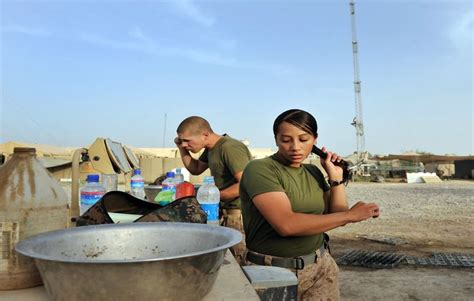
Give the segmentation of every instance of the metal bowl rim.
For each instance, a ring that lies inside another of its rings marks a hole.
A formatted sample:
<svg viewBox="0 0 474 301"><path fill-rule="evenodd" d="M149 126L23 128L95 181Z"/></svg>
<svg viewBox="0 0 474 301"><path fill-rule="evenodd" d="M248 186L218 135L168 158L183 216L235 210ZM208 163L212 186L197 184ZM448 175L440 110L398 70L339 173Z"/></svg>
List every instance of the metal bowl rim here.
<svg viewBox="0 0 474 301"><path fill-rule="evenodd" d="M221 226L205 224L166 222L141 222L137 223L117 224L106 224L78 227L46 232L29 237L17 243L15 250L22 255L42 260L68 263L87 264L111 264L134 263L153 262L177 259L198 256L220 251L224 250L239 243L242 239L241 233L233 229ZM196 228L205 228L212 229L213 232L226 232L229 236L229 242L220 246L202 251L196 252L192 252L180 255L169 256L156 258L136 259L110 260L101 260L97 259L89 260L67 259L39 254L32 249L36 242L40 241L46 236L58 236L65 232L76 232L93 231L97 229L116 228L120 227L125 228L131 227L136 228L151 228L156 226L165 228L169 227L175 228L187 228L191 227Z"/></svg>

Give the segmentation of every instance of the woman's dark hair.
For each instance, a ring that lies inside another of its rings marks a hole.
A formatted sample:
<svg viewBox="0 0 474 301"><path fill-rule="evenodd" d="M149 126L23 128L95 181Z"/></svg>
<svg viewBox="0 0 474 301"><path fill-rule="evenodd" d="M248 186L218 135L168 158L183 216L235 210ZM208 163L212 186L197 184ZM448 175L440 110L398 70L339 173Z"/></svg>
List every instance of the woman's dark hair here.
<svg viewBox="0 0 474 301"><path fill-rule="evenodd" d="M315 118L309 113L305 111L298 109L290 109L280 114L275 120L273 126L273 132L276 137L280 124L284 122L287 122L308 133L311 133L314 137L318 137L317 130L317 123Z"/></svg>

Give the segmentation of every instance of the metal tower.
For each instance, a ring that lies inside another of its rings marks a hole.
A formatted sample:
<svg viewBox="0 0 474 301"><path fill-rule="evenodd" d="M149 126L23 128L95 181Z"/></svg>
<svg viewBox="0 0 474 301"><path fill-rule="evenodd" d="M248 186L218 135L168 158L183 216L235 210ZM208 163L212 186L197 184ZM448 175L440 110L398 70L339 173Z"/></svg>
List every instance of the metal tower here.
<svg viewBox="0 0 474 301"><path fill-rule="evenodd" d="M355 127L356 131L357 150L358 160L362 162L365 150L365 142L363 121L362 108L361 87L361 83L359 75L358 47L356 33L355 2L352 0L350 2L350 9L352 29L352 43L353 57L354 79L355 103L355 109L356 115L353 120L351 124Z"/></svg>

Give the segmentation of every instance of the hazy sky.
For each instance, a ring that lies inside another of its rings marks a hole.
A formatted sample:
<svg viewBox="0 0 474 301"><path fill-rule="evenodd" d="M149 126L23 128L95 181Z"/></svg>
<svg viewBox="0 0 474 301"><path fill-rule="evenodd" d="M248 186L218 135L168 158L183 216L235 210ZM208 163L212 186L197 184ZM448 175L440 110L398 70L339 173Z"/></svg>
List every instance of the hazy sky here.
<svg viewBox="0 0 474 301"><path fill-rule="evenodd" d="M272 131L274 118L286 109L301 108L313 114L320 125L318 144L345 155L356 149L355 130L350 124L355 114L349 1L241 1L237 0L191 1L85 1L23 1L1 0L1 54L0 143L12 140L66 146L88 146L98 137L105 137L136 147L152 147L171 146L178 122L191 115L200 115L209 120L215 132L228 134L239 139L247 138L253 147L275 147ZM371 153L384 154L413 150L463 155L473 153L473 1L396 1L361 1L356 2L357 29L366 147Z"/></svg>

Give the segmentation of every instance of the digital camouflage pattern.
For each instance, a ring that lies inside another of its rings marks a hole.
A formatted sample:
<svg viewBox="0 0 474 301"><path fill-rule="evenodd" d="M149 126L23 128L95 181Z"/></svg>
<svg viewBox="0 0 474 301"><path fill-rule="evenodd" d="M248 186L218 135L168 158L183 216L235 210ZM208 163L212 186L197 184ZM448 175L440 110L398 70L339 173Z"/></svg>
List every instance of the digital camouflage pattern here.
<svg viewBox="0 0 474 301"><path fill-rule="evenodd" d="M320 249L315 251L317 258L315 263L305 266L302 270L290 269L298 278L297 301L336 301L340 300L339 279L339 269L335 261L328 250L321 255ZM245 265L256 265L248 260L245 260ZM273 256L268 256L270 262L272 257Z"/></svg>
<svg viewBox="0 0 474 301"><path fill-rule="evenodd" d="M316 253L318 257L316 263L307 266L302 270L295 271L298 278L299 285L298 283L297 301L304 301L308 300L317 301L315 300L333 301L340 300L339 281L339 269L335 261L329 252L325 252L321 257L319 249Z"/></svg>
<svg viewBox="0 0 474 301"><path fill-rule="evenodd" d="M243 238L238 244L231 247L230 250L234 256L239 265L244 265L245 261L244 256L246 248L245 239L245 233L243 227L241 211L240 209L223 209L221 213L221 226L222 226L234 229L238 231L242 234Z"/></svg>
<svg viewBox="0 0 474 301"><path fill-rule="evenodd" d="M134 214L142 215L142 217L133 222L179 222L202 223L206 223L207 216L200 206L195 196L182 198L164 206L139 199L126 193L119 191L113 191L106 194L94 205L76 220L76 226L82 226L102 224L109 224L114 223L107 212L117 213Z"/></svg>
<svg viewBox="0 0 474 301"><path fill-rule="evenodd" d="M134 222L178 222L201 223L207 223L207 216L199 204L196 198L194 197L187 197L179 199L174 201L168 205L158 209L142 217Z"/></svg>
<svg viewBox="0 0 474 301"><path fill-rule="evenodd" d="M78 217L76 221L76 226L98 225L99 224L110 224L114 223L113 221L107 213L107 210L104 208L103 199L101 199L84 213L84 214Z"/></svg>

